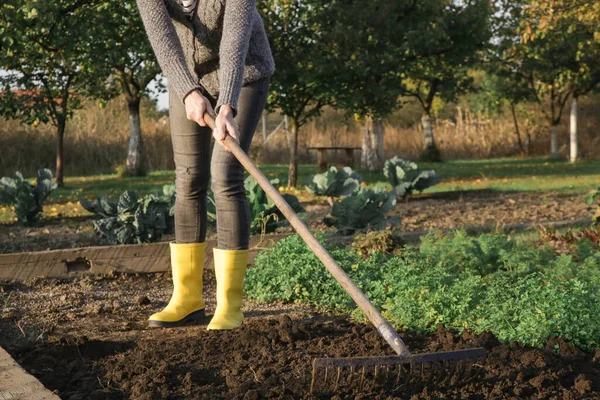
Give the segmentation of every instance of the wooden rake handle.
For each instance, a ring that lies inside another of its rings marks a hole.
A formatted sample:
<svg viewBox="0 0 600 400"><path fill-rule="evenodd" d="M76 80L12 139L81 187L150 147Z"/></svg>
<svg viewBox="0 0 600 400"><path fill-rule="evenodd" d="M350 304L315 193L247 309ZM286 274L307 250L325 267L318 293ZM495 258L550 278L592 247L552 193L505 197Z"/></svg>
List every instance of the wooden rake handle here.
<svg viewBox="0 0 600 400"><path fill-rule="evenodd" d="M381 314L358 287L354 284L348 276L320 243L268 179L256 166L247 154L243 151L232 137L227 135L224 141L233 154L271 199L312 251L317 255L326 268L361 309L382 336L399 356L411 356L409 350L389 322L385 320ZM214 119L208 114L204 114L204 121L214 130L216 125Z"/></svg>

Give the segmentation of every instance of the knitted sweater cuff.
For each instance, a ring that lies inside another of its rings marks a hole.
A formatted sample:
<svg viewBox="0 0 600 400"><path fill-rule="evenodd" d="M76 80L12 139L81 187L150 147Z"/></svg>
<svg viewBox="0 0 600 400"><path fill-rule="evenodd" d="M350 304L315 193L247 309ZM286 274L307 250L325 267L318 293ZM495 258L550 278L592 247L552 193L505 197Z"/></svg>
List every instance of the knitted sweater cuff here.
<svg viewBox="0 0 600 400"><path fill-rule="evenodd" d="M220 81L220 91L215 111L218 115L221 105L227 104L232 107L234 117L237 115L238 101L241 89L241 77L237 77L235 73L231 73L227 74L221 74Z"/></svg>
<svg viewBox="0 0 600 400"><path fill-rule="evenodd" d="M201 86L193 80L186 66L179 63L175 63L171 68L171 73L168 77L170 86L181 101L183 102L186 96L190 93L195 90L201 90Z"/></svg>

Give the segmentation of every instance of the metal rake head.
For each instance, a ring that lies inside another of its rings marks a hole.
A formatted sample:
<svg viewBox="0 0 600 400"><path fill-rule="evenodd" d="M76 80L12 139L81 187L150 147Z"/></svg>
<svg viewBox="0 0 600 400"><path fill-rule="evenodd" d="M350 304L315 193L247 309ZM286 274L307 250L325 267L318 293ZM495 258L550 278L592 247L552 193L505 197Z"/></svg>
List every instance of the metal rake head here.
<svg viewBox="0 0 600 400"><path fill-rule="evenodd" d="M340 390L355 390L362 391L366 389L381 388L391 392L405 391L408 387L419 388L433 382L439 385L466 383L475 377L478 371L474 371L474 360L485 355L486 350L482 348L433 353L416 354L406 357L394 356L372 357L338 358L318 358L313 361L312 378L310 389L311 393L336 392Z"/></svg>

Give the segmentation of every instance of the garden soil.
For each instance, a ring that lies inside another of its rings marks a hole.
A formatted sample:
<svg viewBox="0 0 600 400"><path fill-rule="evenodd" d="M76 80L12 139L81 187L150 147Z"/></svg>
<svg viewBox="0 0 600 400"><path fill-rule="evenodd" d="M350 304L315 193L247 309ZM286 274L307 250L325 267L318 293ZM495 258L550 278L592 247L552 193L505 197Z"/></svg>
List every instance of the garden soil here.
<svg viewBox="0 0 600 400"><path fill-rule="evenodd" d="M0 284L0 343L20 364L63 399L210 399L309 398L311 360L316 357L340 357L390 354L390 350L372 327L350 321L342 316L323 315L307 306L245 302L246 321L240 329L227 332L206 331L206 323L166 330L146 329L145 322L147 316L163 307L169 298L171 284L167 274L141 275L137 276L113 274L105 276L74 278L66 280L38 279L20 284L7 282ZM437 399L441 398L496 399L530 398L535 399L600 399L600 351L586 354L559 339L551 339L544 349L533 349L514 344L501 344L490 334L456 333L440 328L435 333L424 335L402 333L409 347L416 352L443 351L481 346L488 350L487 357L478 360L471 370L472 378L459 382L449 379L418 380L409 387L388 385L394 379L369 381L361 391L343 385L337 393L323 392L318 398L357 399ZM214 310L214 278L208 270L206 295L208 312Z"/></svg>
<svg viewBox="0 0 600 400"><path fill-rule="evenodd" d="M405 232L438 229L452 229L467 226L475 227L555 221L590 219L594 211L594 207L584 204L585 195L549 192L538 193L516 192L509 193L486 190L455 192L415 195L406 202L400 202L389 215L401 217L402 223L397 229ZM38 227L22 227L15 224L0 224L0 254L25 251L39 251L56 249L102 245L92 230L92 218L57 218L43 221ZM307 211L307 221L309 228L323 230L329 229L320 221L329 213L331 207L324 202L311 201L302 204ZM209 229L208 237L214 236L214 229ZM281 228L281 232L290 232L291 228ZM163 241L171 240L172 236L164 236Z"/></svg>

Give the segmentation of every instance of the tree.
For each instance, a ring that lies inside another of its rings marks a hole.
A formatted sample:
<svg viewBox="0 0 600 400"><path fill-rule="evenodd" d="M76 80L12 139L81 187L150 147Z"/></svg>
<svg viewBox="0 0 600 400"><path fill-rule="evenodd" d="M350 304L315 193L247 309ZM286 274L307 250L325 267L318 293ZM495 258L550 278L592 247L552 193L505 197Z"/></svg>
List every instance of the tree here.
<svg viewBox="0 0 600 400"><path fill-rule="evenodd" d="M499 46L499 56L501 68L504 74L513 77L513 83L521 91L527 91L541 107L551 129L551 154L553 158L559 158L558 129L566 105L570 98L575 99L595 87L600 79L600 63L596 60L599 46L598 20L594 26L593 18L587 19L591 15L596 15L598 5L586 2L555 0L550 1L529 0L511 2L514 33L503 36Z"/></svg>
<svg viewBox="0 0 600 400"><path fill-rule="evenodd" d="M423 109L422 123L424 134L424 148L423 159L439 161L441 157L435 143L431 117L432 106L437 97L445 101L454 101L459 94L466 92L471 86L472 79L468 74L469 69L480 62L482 54L489 44L491 33L489 21L493 9L488 0L475 0L460 2L449 0L440 0L431 2L421 2L423 17L427 24L421 32L415 50L418 56L414 62L409 64L405 77L405 95L415 98Z"/></svg>
<svg viewBox="0 0 600 400"><path fill-rule="evenodd" d="M572 96L570 142L570 161L574 162L578 159L577 116L578 98L593 90L600 82L600 61L597 56L600 52L600 2L565 0L554 0L550 1L532 0L526 9L525 18L531 21L536 20L535 24L531 23L526 25L524 39L535 46L537 39L561 39L567 41L575 50L573 63L568 64L563 73L564 79L571 88ZM553 132L554 143L556 133ZM526 29L531 28L531 33Z"/></svg>
<svg viewBox="0 0 600 400"><path fill-rule="evenodd" d="M297 186L298 162L298 135L300 128L312 118L319 115L324 106L334 104L331 87L334 76L335 54L330 46L334 46L330 39L329 30L334 16L330 14L331 6L330 1L322 0L264 0L258 2L258 8L262 12L277 70L271 81L271 87L267 107L271 110L277 109L291 118L290 162L288 176L288 186Z"/></svg>
<svg viewBox="0 0 600 400"><path fill-rule="evenodd" d="M348 116L354 115L356 120L365 124L362 142L361 167L373 171L382 169L385 160L383 119L399 106L399 98L403 90L401 83L401 75L416 43L411 43L408 39L410 32L415 30L420 18L415 15L419 7L413 0L390 1L386 0L372 0L366 8L363 0L351 0L338 4L332 34L339 57L343 62L336 74L337 83L334 88L336 107L344 109ZM349 31L348 26L353 26Z"/></svg>
<svg viewBox="0 0 600 400"><path fill-rule="evenodd" d="M52 123L56 128L57 135L56 158L56 182L61 187L64 183L64 161L63 146L66 123L76 109L80 108L91 84L97 80L97 72L93 57L88 56L90 49L86 35L87 23L81 19L82 8L86 6L87 1L69 1L65 0L41 1L6 0L0 6L0 65L6 70L6 74L0 76L0 114L6 118L15 118L35 126L41 123Z"/></svg>
<svg viewBox="0 0 600 400"><path fill-rule="evenodd" d="M135 176L145 175L143 144L140 115L140 104L143 97L148 95L148 86L157 76L161 71L148 40L134 0L117 1L113 0L105 1L96 1L93 6L87 9L91 22L91 46L99 50L95 55L97 64L102 70L107 79L98 81L99 85L96 89L96 96L108 100L120 94L124 95L128 106L130 135L125 170L128 175ZM159 90L165 90L161 79L158 83Z"/></svg>

